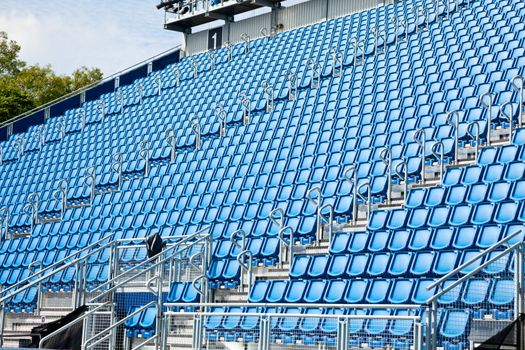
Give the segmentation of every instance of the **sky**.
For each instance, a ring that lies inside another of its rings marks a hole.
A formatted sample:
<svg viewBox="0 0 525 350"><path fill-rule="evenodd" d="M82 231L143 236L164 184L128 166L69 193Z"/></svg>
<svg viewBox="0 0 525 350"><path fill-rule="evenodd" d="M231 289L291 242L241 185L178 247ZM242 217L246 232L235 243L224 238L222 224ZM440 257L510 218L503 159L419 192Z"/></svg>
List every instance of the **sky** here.
<svg viewBox="0 0 525 350"><path fill-rule="evenodd" d="M20 57L30 64L50 65L59 74L69 74L79 66L98 67L108 76L174 47L182 42L182 34L163 29L164 13L155 7L160 0L38 0L0 0L0 31L6 31L10 39L16 40L22 47Z"/></svg>

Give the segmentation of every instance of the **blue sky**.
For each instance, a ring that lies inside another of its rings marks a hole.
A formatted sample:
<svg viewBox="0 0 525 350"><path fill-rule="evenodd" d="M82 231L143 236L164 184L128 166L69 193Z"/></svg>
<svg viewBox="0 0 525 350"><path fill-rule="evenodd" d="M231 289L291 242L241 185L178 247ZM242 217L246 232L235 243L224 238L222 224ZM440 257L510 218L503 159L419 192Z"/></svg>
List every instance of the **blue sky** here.
<svg viewBox="0 0 525 350"><path fill-rule="evenodd" d="M173 47L182 42L182 35L163 29L163 13L154 7L160 0L75 0L0 0L0 30L6 31L10 38L18 41L22 46L21 57L31 64L51 64L54 70L62 74L69 74L76 68L83 65L101 68L106 76L116 72Z"/></svg>

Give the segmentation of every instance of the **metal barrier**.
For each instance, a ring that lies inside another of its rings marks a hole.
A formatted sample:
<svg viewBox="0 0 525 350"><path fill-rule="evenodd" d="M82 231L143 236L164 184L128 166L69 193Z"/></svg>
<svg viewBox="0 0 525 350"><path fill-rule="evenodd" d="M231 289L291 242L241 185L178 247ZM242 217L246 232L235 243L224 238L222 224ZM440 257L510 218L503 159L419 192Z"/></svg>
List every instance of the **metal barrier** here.
<svg viewBox="0 0 525 350"><path fill-rule="evenodd" d="M442 277L427 286L427 290L435 290L435 294L427 300L431 311L428 318L427 339L428 348L434 349L443 345L447 340L447 334L443 334L441 324L447 324L451 329L455 329L455 335L454 343L459 344L461 349L471 348L493 336L525 311L524 278L524 244L522 239L517 239L524 233L523 229L519 229L494 244L489 248L481 252L472 252L464 258L465 262Z"/></svg>
<svg viewBox="0 0 525 350"><path fill-rule="evenodd" d="M228 304L230 312L222 310L194 312L182 312L170 310L180 308L178 304L164 304L169 310L164 313L164 324L169 326L163 334L164 338L163 344L199 349L212 349L239 348L265 350L270 349L331 349L344 350L356 348L411 348L415 350L423 349L423 325L419 305L353 305L301 304ZM392 315L386 309L399 309L398 315ZM212 304L201 306L205 309L219 306ZM253 312L242 312L242 307L249 307ZM398 336L385 336L390 332L398 332ZM372 314L367 314L366 309L373 309ZM267 312L260 312L264 307L268 307ZM400 347L402 342L406 347Z"/></svg>

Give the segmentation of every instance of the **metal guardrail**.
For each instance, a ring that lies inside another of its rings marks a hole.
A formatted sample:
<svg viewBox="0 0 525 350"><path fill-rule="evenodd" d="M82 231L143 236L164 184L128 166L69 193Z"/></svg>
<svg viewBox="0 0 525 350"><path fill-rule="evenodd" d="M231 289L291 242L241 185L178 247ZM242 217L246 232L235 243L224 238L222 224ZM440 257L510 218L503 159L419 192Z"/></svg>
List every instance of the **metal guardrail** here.
<svg viewBox="0 0 525 350"><path fill-rule="evenodd" d="M23 119L53 106L71 97L78 96L92 88L112 80L134 69L151 62L155 59L176 51L181 49L183 45L178 45L170 49L164 51L151 57L126 68L122 70L112 74L94 83L85 86L72 92L51 101L47 103L32 109L19 115L0 123L0 128L7 127L15 122Z"/></svg>

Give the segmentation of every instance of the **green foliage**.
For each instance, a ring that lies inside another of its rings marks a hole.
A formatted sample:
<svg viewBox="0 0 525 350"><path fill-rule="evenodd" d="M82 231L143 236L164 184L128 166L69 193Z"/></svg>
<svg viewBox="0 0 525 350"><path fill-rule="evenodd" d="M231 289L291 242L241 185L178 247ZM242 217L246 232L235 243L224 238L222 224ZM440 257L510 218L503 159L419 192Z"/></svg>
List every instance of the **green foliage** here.
<svg viewBox="0 0 525 350"><path fill-rule="evenodd" d="M18 57L21 48L15 41L9 40L6 32L0 32L0 122L7 120L27 111L101 80L103 75L99 68L88 68L84 66L76 70L70 75L57 75L49 65L45 66L34 65L30 67Z"/></svg>

